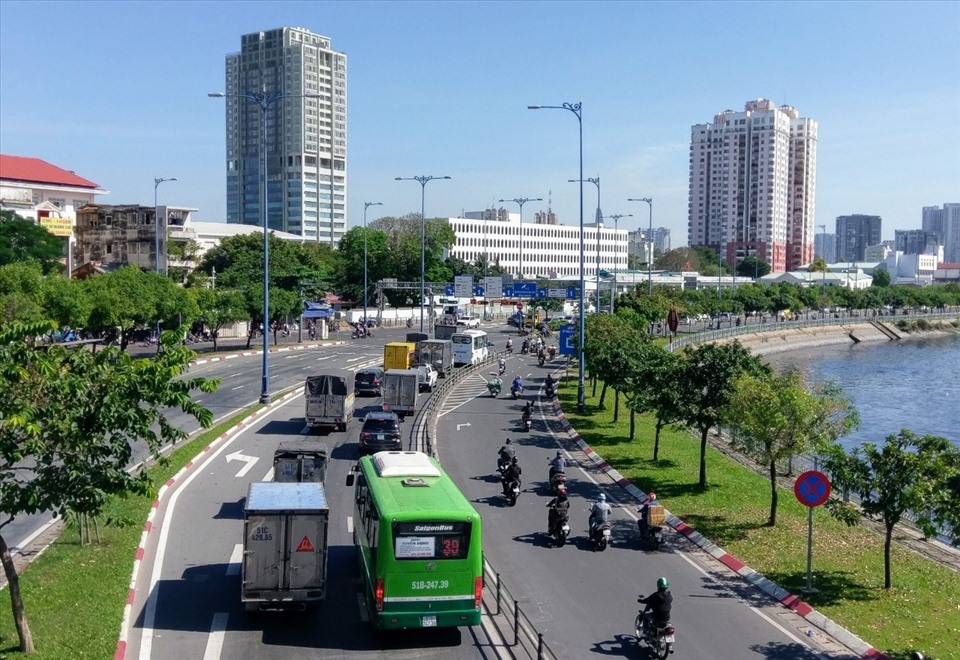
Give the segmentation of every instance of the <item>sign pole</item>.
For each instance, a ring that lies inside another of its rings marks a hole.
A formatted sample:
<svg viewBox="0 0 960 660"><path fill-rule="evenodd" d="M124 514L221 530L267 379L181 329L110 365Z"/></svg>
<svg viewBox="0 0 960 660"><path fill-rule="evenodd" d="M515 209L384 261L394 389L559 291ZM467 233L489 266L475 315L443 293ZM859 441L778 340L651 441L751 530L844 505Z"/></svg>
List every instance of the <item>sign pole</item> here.
<svg viewBox="0 0 960 660"><path fill-rule="evenodd" d="M802 591L806 595L815 594L819 590L812 588L812 545L813 523L813 513L814 507L808 507L808 532L807 567L807 571L806 588Z"/></svg>
<svg viewBox="0 0 960 660"><path fill-rule="evenodd" d="M812 547L813 525L813 509L823 504L828 500L831 490L831 485L827 475L815 470L805 472L798 476L794 486L794 492L799 502L808 508L807 564L806 587L800 591L805 595L815 594L819 591L812 587Z"/></svg>

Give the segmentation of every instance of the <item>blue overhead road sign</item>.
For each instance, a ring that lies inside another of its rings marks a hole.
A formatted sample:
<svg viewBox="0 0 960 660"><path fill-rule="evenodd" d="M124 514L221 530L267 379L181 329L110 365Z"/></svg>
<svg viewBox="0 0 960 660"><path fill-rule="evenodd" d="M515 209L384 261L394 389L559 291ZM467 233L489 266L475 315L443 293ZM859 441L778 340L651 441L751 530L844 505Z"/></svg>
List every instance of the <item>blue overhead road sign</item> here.
<svg viewBox="0 0 960 660"><path fill-rule="evenodd" d="M566 299L575 299L579 298L579 290L574 287L568 287L566 291Z"/></svg>
<svg viewBox="0 0 960 660"><path fill-rule="evenodd" d="M546 298L548 297L548 293L547 289L543 288L538 288L537 291L537 298Z"/></svg>
<svg viewBox="0 0 960 660"><path fill-rule="evenodd" d="M445 295L449 297L453 296L455 291L454 286L450 284L449 284L445 286Z"/></svg>
<svg viewBox="0 0 960 660"><path fill-rule="evenodd" d="M537 290L535 282L517 282L515 281L513 285L513 291L515 296L520 297L532 297L536 296L536 292Z"/></svg>
<svg viewBox="0 0 960 660"><path fill-rule="evenodd" d="M513 288L509 286L505 286L504 288L503 286L503 297L507 298L511 298L514 297L514 292Z"/></svg>
<svg viewBox="0 0 960 660"><path fill-rule="evenodd" d="M565 325L560 327L559 336L559 354L570 355L576 354L577 347L574 342L574 338L576 333L576 328L572 325Z"/></svg>

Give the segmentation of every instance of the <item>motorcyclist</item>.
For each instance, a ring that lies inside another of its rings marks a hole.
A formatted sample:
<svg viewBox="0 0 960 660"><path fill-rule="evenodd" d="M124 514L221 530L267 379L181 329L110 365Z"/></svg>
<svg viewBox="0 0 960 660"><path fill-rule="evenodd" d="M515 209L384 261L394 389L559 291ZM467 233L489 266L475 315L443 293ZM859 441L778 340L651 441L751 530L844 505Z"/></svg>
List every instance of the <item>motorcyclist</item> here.
<svg viewBox="0 0 960 660"><path fill-rule="evenodd" d="M488 390L492 392L495 390L498 392L502 389L502 381L497 374L493 374L493 376L487 383Z"/></svg>
<svg viewBox="0 0 960 660"><path fill-rule="evenodd" d="M524 407L522 411L522 415L521 419L523 424L526 425L532 418L532 402L528 401Z"/></svg>
<svg viewBox="0 0 960 660"><path fill-rule="evenodd" d="M551 483L555 474L565 472L566 461L561 450L557 450L555 457L550 461L549 480Z"/></svg>
<svg viewBox="0 0 960 660"><path fill-rule="evenodd" d="M546 359L546 353L542 345L539 346L537 355L539 364L542 366Z"/></svg>
<svg viewBox="0 0 960 660"><path fill-rule="evenodd" d="M508 462L515 458L516 454L516 449L510 438L507 438L504 445L498 450L498 465L502 462Z"/></svg>
<svg viewBox="0 0 960 660"><path fill-rule="evenodd" d="M508 352L512 352L513 344L512 338L508 338L506 341L506 349Z"/></svg>
<svg viewBox="0 0 960 660"><path fill-rule="evenodd" d="M501 374L505 372L505 368L506 364L505 358L502 356L498 358L498 364L499 370Z"/></svg>
<svg viewBox="0 0 960 660"><path fill-rule="evenodd" d="M669 590L669 581L664 577L660 577L657 581L657 591L644 598L638 598L638 602L644 604L645 608L643 614L643 623L645 631L649 633L649 625L651 622L658 628L663 627L670 623L670 618L673 599L672 595Z"/></svg>
<svg viewBox="0 0 960 660"><path fill-rule="evenodd" d="M640 516L640 522L639 526L641 533L646 533L649 526L649 510L651 506L660 505L656 498L656 493L651 491L639 510Z"/></svg>
<svg viewBox="0 0 960 660"><path fill-rule="evenodd" d="M592 538L594 531L607 521L612 511L611 507L606 501L606 494L600 493L597 500L592 506L590 511L589 522L591 537Z"/></svg>
<svg viewBox="0 0 960 660"><path fill-rule="evenodd" d="M512 481L516 480L518 487L521 483L521 478L522 470L519 465L517 457L513 456L503 476L502 483L504 495L507 495L509 487Z"/></svg>
<svg viewBox="0 0 960 660"><path fill-rule="evenodd" d="M563 522L568 519L570 502L567 498L567 492L565 487L559 488L556 496L548 502L546 506L550 509L548 513L548 534L553 534L556 527Z"/></svg>
<svg viewBox="0 0 960 660"><path fill-rule="evenodd" d="M523 382L521 377L518 374L513 381L512 385L512 389L515 390L517 394L521 394L523 389Z"/></svg>
<svg viewBox="0 0 960 660"><path fill-rule="evenodd" d="M524 354L528 353L529 351L530 346L530 342L528 338L525 338L522 344L521 348L521 352Z"/></svg>

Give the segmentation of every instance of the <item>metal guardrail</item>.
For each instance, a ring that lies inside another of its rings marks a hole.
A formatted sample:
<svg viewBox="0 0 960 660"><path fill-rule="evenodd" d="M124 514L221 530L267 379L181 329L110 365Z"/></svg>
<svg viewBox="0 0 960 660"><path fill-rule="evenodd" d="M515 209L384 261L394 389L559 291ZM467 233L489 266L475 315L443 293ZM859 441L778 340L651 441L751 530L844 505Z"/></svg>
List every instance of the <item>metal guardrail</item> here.
<svg viewBox="0 0 960 660"><path fill-rule="evenodd" d="M484 594L489 593L493 588L494 608L493 615L504 615L512 623L513 643L500 631L506 643L513 647L519 647L538 660L554 660L557 656L550 650L543 633L539 631L531 620L523 611L518 601L508 589L501 576L484 555L483 566ZM410 447L418 449L440 460L437 443L433 433L434 416L436 408L450 390L465 377L476 373L485 366L496 361L499 357L508 355L508 351L501 351L493 354L475 365L469 365L455 369L452 374L446 377L441 385L436 387L427 401L418 412L411 431Z"/></svg>
<svg viewBox="0 0 960 660"><path fill-rule="evenodd" d="M888 323L895 326L896 322L902 320L912 321L920 319L931 320L960 319L960 312L954 311L927 313L912 313L908 315L890 315L878 316L866 315L824 319L811 319L787 321L770 321L766 323L704 331L675 339L668 347L671 352L688 345L707 343L721 339L743 335L782 331L791 329L864 324L875 322Z"/></svg>

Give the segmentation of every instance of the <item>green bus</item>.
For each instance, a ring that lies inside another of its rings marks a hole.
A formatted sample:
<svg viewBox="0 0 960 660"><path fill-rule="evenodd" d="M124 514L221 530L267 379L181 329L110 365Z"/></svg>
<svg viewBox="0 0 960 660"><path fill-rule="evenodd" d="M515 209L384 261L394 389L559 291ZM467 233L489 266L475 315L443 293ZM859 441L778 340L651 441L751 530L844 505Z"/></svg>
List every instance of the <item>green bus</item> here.
<svg viewBox="0 0 960 660"><path fill-rule="evenodd" d="M376 629L390 629L463 626L480 624L483 575L481 517L436 460L421 452L405 451L383 451L361 458L357 467L347 478L347 486L355 485L353 535L364 588L367 613Z"/></svg>

